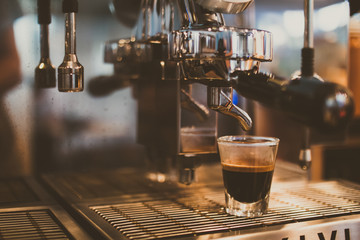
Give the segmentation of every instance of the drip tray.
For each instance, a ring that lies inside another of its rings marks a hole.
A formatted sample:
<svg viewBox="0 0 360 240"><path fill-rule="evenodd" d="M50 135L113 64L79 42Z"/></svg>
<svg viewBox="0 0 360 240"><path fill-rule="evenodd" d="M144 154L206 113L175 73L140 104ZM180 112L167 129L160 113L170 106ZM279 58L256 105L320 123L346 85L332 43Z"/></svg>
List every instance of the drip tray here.
<svg viewBox="0 0 360 240"><path fill-rule="evenodd" d="M18 211L0 212L0 240L13 239L73 239L70 233L66 231L62 224L60 224L55 216L48 210L27 210L23 211Z"/></svg>
<svg viewBox="0 0 360 240"><path fill-rule="evenodd" d="M89 208L95 212L118 231L129 239L155 239L198 236L205 234L211 234L223 232L239 231L248 229L261 228L267 228L271 226L303 222L313 220L323 220L341 216L356 215L360 214L360 190L334 182L325 182L317 184L311 184L304 186L292 186L295 184L290 184L276 189L271 195L270 209L268 213L261 217L251 218L233 217L224 212L224 197L222 193L212 193L204 195L192 196L187 197L181 196L173 196L173 199L154 200L129 203L92 206Z"/></svg>
<svg viewBox="0 0 360 240"><path fill-rule="evenodd" d="M34 178L22 178L0 179L0 240L37 239L55 239L59 240L68 239L92 239L48 193L43 188Z"/></svg>
<svg viewBox="0 0 360 240"><path fill-rule="evenodd" d="M93 179L86 182L86 186L81 187L78 181L75 185L77 190L68 183L73 181L67 174L67 180L61 175L49 175L44 177L45 181L62 200L66 204L76 213L105 239L216 239L220 238L247 239L289 240L294 239L334 239L329 236L338 233L337 239L360 239L360 186L352 183L340 181L332 181L313 183L309 183L303 179L299 181L278 181L282 176L276 176L272 188L269 210L267 214L260 217L252 218L237 217L226 214L224 210L224 196L222 182L217 180L208 184L201 183L188 186L171 183L157 183L146 181L139 182L135 185L135 180L141 178L140 174L121 174L117 170L116 173L89 173L87 178L84 174L81 178ZM132 183L134 188L127 190L118 185L119 178L126 179L122 184L126 182ZM108 182L111 182L111 191L107 191L106 197L99 197L94 192L109 188ZM92 194L83 194L89 191L93 190ZM76 178L80 176L75 174Z"/></svg>

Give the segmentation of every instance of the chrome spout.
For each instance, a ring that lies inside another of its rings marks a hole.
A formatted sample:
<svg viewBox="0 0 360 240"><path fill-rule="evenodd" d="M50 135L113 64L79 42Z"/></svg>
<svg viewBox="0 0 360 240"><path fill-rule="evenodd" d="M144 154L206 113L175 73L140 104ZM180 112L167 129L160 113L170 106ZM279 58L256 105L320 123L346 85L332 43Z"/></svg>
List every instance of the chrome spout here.
<svg viewBox="0 0 360 240"><path fill-rule="evenodd" d="M246 131L250 130L252 126L252 121L249 115L243 110L237 106L233 104L232 99L232 87L208 87L207 95L208 103L209 108L213 110L217 111L223 114L231 116L238 120L242 129Z"/></svg>

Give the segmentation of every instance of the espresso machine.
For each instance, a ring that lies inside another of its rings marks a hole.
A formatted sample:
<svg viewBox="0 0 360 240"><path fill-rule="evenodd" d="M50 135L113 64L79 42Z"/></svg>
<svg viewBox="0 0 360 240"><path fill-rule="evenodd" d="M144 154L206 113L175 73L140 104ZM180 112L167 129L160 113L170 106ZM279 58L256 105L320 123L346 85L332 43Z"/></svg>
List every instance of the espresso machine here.
<svg viewBox="0 0 360 240"><path fill-rule="evenodd" d="M65 1L68 5L64 7L56 1L39 0L41 9L46 12L40 19L40 64L31 73L36 101L33 142L36 173L32 176L0 179L0 239L228 239L272 240L311 239L360 239L360 184L341 179L310 181L306 172L286 159L277 159L268 212L262 216L253 218L238 217L227 214L224 208L224 191L218 157L216 139L223 135L246 134L257 135L259 122L271 122L267 116L255 114L257 103L266 106L273 115L281 113L299 123L304 129L304 144L300 156L301 168L309 168L309 144L306 129L316 129L320 132L336 132L345 130L353 115L353 101L350 91L342 85L322 80L314 71L314 45L312 41L312 0L305 0L305 37L299 74L280 77L266 69L266 64L276 60L276 32L257 29L246 21L247 13L262 5L250 0L111 0L111 9L121 23L116 22L104 9L102 15L94 14L105 4L95 1ZM20 20L18 26L21 31L29 24ZM126 25L126 34L114 34ZM58 43L60 38L65 41L65 57L63 45ZM90 47L89 42L96 42L96 50ZM58 66L56 75L52 63ZM319 163L315 157L311 165ZM51 23L50 9L54 15ZM280 138L280 146L286 139ZM338 157L340 162L347 159ZM17 101L23 100L16 95Z"/></svg>
<svg viewBox="0 0 360 240"><path fill-rule="evenodd" d="M145 146L153 178L163 180L167 177L177 175L180 181L189 184L195 180L195 168L202 162L217 159L216 139L219 129L217 115L212 111L237 119L232 129L239 134L239 127L245 132L252 129L252 121L248 113L233 103L233 94L242 96L283 112L305 125L324 131L340 130L345 128L353 113L353 102L350 92L340 85L324 81L314 77L314 55L313 47L307 39L304 49L301 70L302 74L290 80L283 79L260 71L260 63L272 61L273 56L272 41L272 34L265 30L227 26L223 14L238 14L244 12L251 5L252 1L229 2L225 1L195 1L142 1L138 18L131 38L109 41L105 47L105 61L114 64L114 75L122 79L116 82L130 81L134 88L134 95L138 102L138 141ZM309 148L307 144L299 155L303 167L307 168L310 163ZM305 39L312 37L309 25ZM115 0L119 10L123 4ZM310 24L312 20L309 14L306 22ZM128 18L119 21L130 22Z"/></svg>
<svg viewBox="0 0 360 240"><path fill-rule="evenodd" d="M105 47L105 61L114 64L115 75L124 76L124 71L131 76L131 82L134 87L134 95L138 102L138 141L146 147L147 155L150 165L150 176L155 179L161 179L178 177L181 182L189 184L195 180L195 167L205 161L213 161L218 159L216 147L217 125L217 116L210 109L235 117L245 129L250 129L251 120L247 113L232 103L232 90L228 85L221 88L213 88L206 90L202 80L209 78L201 75L198 81L193 81L188 76L184 75L187 71L181 63L175 54L177 47L181 47L178 42L180 38L175 31L189 25L189 19L195 18L196 13L192 12L189 16L185 16L187 7L185 2L179 4L175 1L143 1L133 36L132 38L108 42ZM208 19L203 19L204 23L198 22L199 26L204 24L203 28L212 27L216 28L223 25L222 16L218 15L221 22L217 22L217 13L213 13ZM211 102L207 103L207 96L212 96ZM206 63L200 64L199 68L205 67ZM208 44L214 44L213 40L209 39ZM271 55L270 47L266 54ZM207 11L201 7L199 11ZM269 33L267 41L271 41ZM201 48L214 47L209 45ZM129 74L129 68L134 72ZM216 70L216 63L212 68Z"/></svg>

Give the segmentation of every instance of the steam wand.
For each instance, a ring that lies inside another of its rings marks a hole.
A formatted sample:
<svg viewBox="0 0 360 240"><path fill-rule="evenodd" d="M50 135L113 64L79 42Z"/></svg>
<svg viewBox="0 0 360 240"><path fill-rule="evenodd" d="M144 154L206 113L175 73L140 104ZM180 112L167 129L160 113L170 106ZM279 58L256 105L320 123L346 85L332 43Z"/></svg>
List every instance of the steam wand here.
<svg viewBox="0 0 360 240"><path fill-rule="evenodd" d="M304 37L304 47L302 48L301 71L301 75L299 79L300 81L304 78L317 78L314 75L314 53L313 30L313 20L314 4L314 0L304 0L304 18L305 22ZM299 154L299 163L302 169L307 170L311 167L311 160L310 137L310 131L309 127L305 126L304 129L304 134L303 138L302 147Z"/></svg>
<svg viewBox="0 0 360 240"><path fill-rule="evenodd" d="M61 92L78 92L83 91L84 81L84 70L83 66L79 63L76 54L76 14L78 11L78 0L63 0L63 4L62 7L65 14L65 54L63 62L58 68L58 90Z"/></svg>
<svg viewBox="0 0 360 240"><path fill-rule="evenodd" d="M41 57L39 65L35 68L35 86L38 88L52 88L56 86L56 78L55 69L50 60L49 55L49 24L51 23L50 0L37 0L38 16L38 22L40 26L40 41Z"/></svg>

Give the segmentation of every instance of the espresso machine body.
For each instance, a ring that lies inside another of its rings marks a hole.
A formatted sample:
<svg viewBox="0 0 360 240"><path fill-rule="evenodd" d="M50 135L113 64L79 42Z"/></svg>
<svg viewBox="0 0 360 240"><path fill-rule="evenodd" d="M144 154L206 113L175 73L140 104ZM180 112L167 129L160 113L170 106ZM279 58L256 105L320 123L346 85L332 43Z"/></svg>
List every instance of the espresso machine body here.
<svg viewBox="0 0 360 240"><path fill-rule="evenodd" d="M78 5L72 5L73 0L64 0L69 6L64 8L61 1L38 0L42 8L37 8L35 1L19 1L23 14L16 13L13 25L23 81L0 100L3 105L0 129L14 129L14 134L5 140L16 140L16 156L1 154L2 177L0 181L0 238L122 239L360 239L360 188L355 178L346 178L349 168L356 169L350 156L358 150L356 138L350 148L339 150L348 137L345 130L352 117L353 103L351 95L346 87L348 2L337 0L315 3L314 47L316 51L313 77L293 72L301 68L301 52L304 30L301 25L304 13L302 1L270 1L190 0L78 1ZM228 215L224 209L224 192L216 142L217 137L237 134L266 135L280 137L279 157L276 164L268 214L257 218L245 218ZM313 160L307 172L299 167L298 158L307 159L309 152ZM335 11L339 21L328 25L323 17ZM38 9L51 12L36 22ZM0 142L1 151L8 147Z"/></svg>
<svg viewBox="0 0 360 240"><path fill-rule="evenodd" d="M145 92L134 94L139 97L138 128L138 139L145 147L150 165L158 161L154 168L161 168L160 173L165 173L174 166L183 166L182 162L193 162L197 165L196 160L207 158L216 159L216 145L215 140L222 128L215 116L215 120L210 120L213 137L211 152L199 150L187 151L190 149L183 146L183 137L201 138L200 130L209 131L195 122L204 121L212 110L236 119L233 128L234 133L239 133L239 128L245 131L252 129L252 120L248 113L233 103L233 95L239 94L250 100L255 100L268 107L279 110L301 123L324 132L343 131L353 114L353 101L350 92L340 84L326 82L315 77L312 63L308 74L302 66L303 74L297 79L285 80L260 71L260 63L273 61L273 37L271 32L246 27L246 8L250 5L250 1L236 3L222 2L214 5L199 1L143 1L132 38L115 41L108 42L105 53L111 63L124 65L131 69L135 65L141 66L140 74L134 82L135 89L144 89ZM206 90L206 104L200 104L196 98L203 94L192 95L192 88L198 84L202 85ZM233 14L240 13L238 26L234 27L227 25L223 13ZM183 173L192 180L195 168L186 164L186 170L179 168L180 180ZM191 123L185 116L189 117L188 110L198 117ZM309 156L310 147L306 146L303 151ZM135 60L134 56L135 50L139 58ZM148 80L150 75L155 80ZM305 165L309 164L306 156ZM115 5L121 5L118 0ZM192 157L190 161L184 160ZM311 58L307 62L313 62Z"/></svg>

